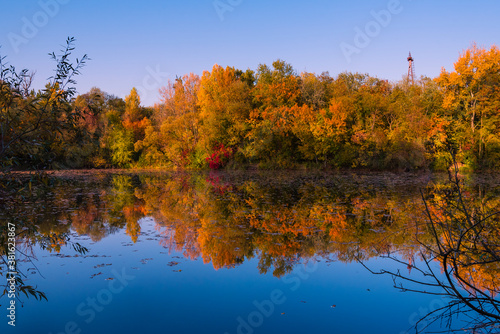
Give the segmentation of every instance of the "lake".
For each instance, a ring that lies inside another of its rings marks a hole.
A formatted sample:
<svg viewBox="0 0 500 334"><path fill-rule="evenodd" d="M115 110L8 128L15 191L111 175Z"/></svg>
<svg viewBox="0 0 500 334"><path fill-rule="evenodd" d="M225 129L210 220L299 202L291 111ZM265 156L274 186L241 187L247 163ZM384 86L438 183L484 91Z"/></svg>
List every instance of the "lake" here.
<svg viewBox="0 0 500 334"><path fill-rule="evenodd" d="M419 320L430 312L446 306L452 299L446 296L400 290L412 290L413 282L396 280L389 274L378 275L371 272L389 271L418 281L430 279L417 269L426 265L420 254L423 244L432 244L432 233L425 227L428 217L422 195L445 184L447 174L346 173L293 171L175 172L153 172L69 171L52 174L49 183L40 188L36 196L26 197L15 205L2 207L1 219L23 230L23 238L18 236L16 258L24 283L44 293L47 299L38 300L21 295L16 302L15 327L8 325L8 295L0 298L2 313L1 333L231 333L410 333ZM465 179L465 196L482 205L496 207L500 201L500 180L495 176L470 176ZM429 330L446 330L446 324L425 319L418 326ZM431 259L429 266L442 280L443 268L438 259ZM459 311L454 319L459 328L466 319ZM7 269L3 264L1 279L5 281ZM497 265L488 272L498 272Z"/></svg>

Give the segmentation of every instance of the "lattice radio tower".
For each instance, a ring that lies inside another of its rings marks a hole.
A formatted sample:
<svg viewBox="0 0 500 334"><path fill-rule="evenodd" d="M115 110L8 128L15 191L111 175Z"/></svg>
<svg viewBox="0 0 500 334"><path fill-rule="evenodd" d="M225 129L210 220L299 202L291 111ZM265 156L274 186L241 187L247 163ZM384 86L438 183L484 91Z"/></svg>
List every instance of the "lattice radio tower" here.
<svg viewBox="0 0 500 334"><path fill-rule="evenodd" d="M408 70L408 81L411 82L412 86L414 84L415 76L415 69L414 60L410 51L409 56L407 59L409 63Z"/></svg>

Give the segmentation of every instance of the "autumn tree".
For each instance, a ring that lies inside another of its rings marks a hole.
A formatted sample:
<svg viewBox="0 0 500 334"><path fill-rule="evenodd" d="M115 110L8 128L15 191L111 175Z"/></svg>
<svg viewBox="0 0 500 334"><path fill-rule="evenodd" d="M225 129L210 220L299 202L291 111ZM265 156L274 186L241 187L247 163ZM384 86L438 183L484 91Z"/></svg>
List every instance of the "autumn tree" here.
<svg viewBox="0 0 500 334"><path fill-rule="evenodd" d="M318 76L313 73L303 72L300 76L300 90L301 94L302 102L310 107L315 110L318 110L327 106L331 98L331 95L329 87L333 81L328 72L324 72Z"/></svg>
<svg viewBox="0 0 500 334"><path fill-rule="evenodd" d="M135 150L142 150L142 156L149 161L157 160L162 163L166 161L175 168L193 166L199 167L204 164L203 157L203 153L198 148L198 144L200 139L199 120L199 107L197 101L197 96L200 84L200 77L192 73L178 78L174 81L169 81L167 86L160 89L161 103L156 105L153 112L153 123L146 126L144 139L135 143Z"/></svg>
<svg viewBox="0 0 500 334"><path fill-rule="evenodd" d="M80 95L73 101L73 108L81 113L82 117L78 123L79 131L84 135L83 140L80 141L80 145L85 146L91 145L92 148L89 156L85 156L85 166L96 167L108 167L112 165L112 152L111 147L115 144L111 137L116 135L116 128L121 128L123 115L125 112L125 101L122 99L107 93L98 88L94 87L88 92ZM78 151L77 147L74 151Z"/></svg>
<svg viewBox="0 0 500 334"><path fill-rule="evenodd" d="M123 107L117 109L110 106L106 114L109 129L106 135L106 145L109 149L111 153L111 161L113 165L124 167L129 166L136 161L140 153L134 146L137 141L144 139L146 128L150 123L145 110L140 104L140 97L134 87L123 103Z"/></svg>
<svg viewBox="0 0 500 334"><path fill-rule="evenodd" d="M259 159L265 162L282 166L288 166L291 162L301 160L296 150L297 142L296 138L291 131L292 117L290 109L298 106L300 99L300 79L291 65L281 60L274 61L271 68L263 64L259 65L256 76L257 83L253 91L254 102L256 106L250 115L252 129L249 135L250 142L246 149L246 155L251 159Z"/></svg>
<svg viewBox="0 0 500 334"><path fill-rule="evenodd" d="M230 67L223 68L215 64L211 72L205 71L200 82L200 89L198 93L198 104L200 108L200 119L202 130L202 141L203 149L209 154L217 154L221 147L227 148L234 152L244 144L246 135L247 135L250 127L249 118L252 106L252 100L251 91L254 79L252 71L243 72Z"/></svg>
<svg viewBox="0 0 500 334"><path fill-rule="evenodd" d="M130 93L125 99L125 112L123 116L123 122L122 122L124 129L132 132L133 134L134 142L144 139L144 134L145 128L149 125L149 121L146 114L146 110L141 105L140 96L139 96L136 88L133 88Z"/></svg>
<svg viewBox="0 0 500 334"><path fill-rule="evenodd" d="M498 138L498 128L499 124L498 111L500 107L500 51L497 46L493 46L488 50L475 44L464 51L454 65L454 71L448 73L444 68L436 81L444 91L444 101L443 105L452 121L452 125L455 130L454 139L462 162L472 165L477 164L481 166L498 166L498 157L500 157L500 142Z"/></svg>

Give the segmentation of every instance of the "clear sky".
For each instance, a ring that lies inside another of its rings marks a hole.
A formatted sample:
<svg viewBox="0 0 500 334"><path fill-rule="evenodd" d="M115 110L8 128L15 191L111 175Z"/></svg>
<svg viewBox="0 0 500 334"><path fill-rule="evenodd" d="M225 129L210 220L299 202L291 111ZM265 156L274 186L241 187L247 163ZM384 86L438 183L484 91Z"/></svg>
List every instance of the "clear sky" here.
<svg viewBox="0 0 500 334"><path fill-rule="evenodd" d="M417 75L437 76L442 66L450 70L461 52L475 42L481 46L500 45L500 0L473 1L453 0L403 0L343 1L329 0L145 0L141 1L111 0L0 0L0 54L7 56L7 60L18 69L25 68L37 70L35 88L41 88L55 66L46 54L58 50L69 35L77 39L74 57L87 53L92 59L78 78L77 91L84 94L94 86L124 98L134 86L138 88L144 105L151 105L158 101L158 88L165 85L169 79L191 72L199 74L216 64L254 70L262 63L269 64L279 58L293 65L297 72L307 71L317 73L327 71L333 76L345 71L361 72L393 81L400 80L407 70L406 58L410 50L415 60Z"/></svg>

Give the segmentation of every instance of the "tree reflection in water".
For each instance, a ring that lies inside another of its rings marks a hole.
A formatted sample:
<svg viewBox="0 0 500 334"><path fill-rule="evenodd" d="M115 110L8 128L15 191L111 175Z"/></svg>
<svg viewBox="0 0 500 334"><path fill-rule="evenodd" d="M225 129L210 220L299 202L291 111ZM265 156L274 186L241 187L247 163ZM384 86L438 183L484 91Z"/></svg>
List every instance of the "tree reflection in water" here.
<svg viewBox="0 0 500 334"><path fill-rule="evenodd" d="M404 292L408 291L435 295L446 299L447 303L423 316L416 324L414 329L417 333L426 331L435 323L445 324L448 332L458 331L476 333L498 333L500 329L500 303L498 296L500 289L500 247L499 238L500 226L498 218L500 214L498 197L482 194L480 188L478 197L464 186L464 181L460 179L457 171L450 178L450 182L446 184L436 184L427 188L422 194L422 201L425 205L426 222L419 226L420 233L415 233L415 240L420 246L417 254L418 262L411 256L407 262L399 256L387 253L379 255L405 266L410 270L408 276L402 270L383 270L376 272L367 267L374 274L392 274L395 287ZM418 271L420 278L410 275L411 270ZM430 234L431 240L427 239Z"/></svg>
<svg viewBox="0 0 500 334"><path fill-rule="evenodd" d="M429 187L430 175L410 175L400 176L388 173L344 174L292 172L168 173L78 173L60 172L58 176L49 177L46 190L38 197L25 199L1 213L5 218L8 212L33 224L22 236L26 245L42 245L50 251L59 252L72 234L87 235L96 242L111 234L123 231L135 242L141 237L141 217L153 217L158 231L162 236L161 246L183 253L187 259L201 258L215 268L233 268L251 258L257 258L259 271L280 277L292 271L297 262L320 257L343 262L364 261L376 257L388 255L412 269L411 276L405 276L400 272L392 272L400 289L413 290L415 274L419 272L437 280L424 282L426 288L418 290L453 297L449 305L428 316L435 320L444 315L449 320L459 312L470 317L470 326L477 329L495 328L499 313L496 298L498 291L498 222L487 212L494 212L500 202L500 196L494 186L484 187L472 182L459 188L457 183L450 185L434 175ZM436 268L436 263L442 263L443 276ZM423 200L420 189L425 189Z"/></svg>
<svg viewBox="0 0 500 334"><path fill-rule="evenodd" d="M23 175L1 174L0 179L0 276L4 278L0 284L1 297L8 295L12 301L12 293L18 301L22 302L22 297L33 297L38 300L47 299L46 294L37 287L25 283L27 276L23 263L35 267L30 270L38 272L34 248L39 247L50 252L59 252L63 246L69 246L79 254L85 254L88 249L71 240L69 227L61 228L61 224L57 223L60 216L52 213L59 213L60 207L51 201L58 196L52 196L56 180L41 171ZM13 277L15 281L15 289L11 288L9 281Z"/></svg>

